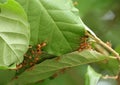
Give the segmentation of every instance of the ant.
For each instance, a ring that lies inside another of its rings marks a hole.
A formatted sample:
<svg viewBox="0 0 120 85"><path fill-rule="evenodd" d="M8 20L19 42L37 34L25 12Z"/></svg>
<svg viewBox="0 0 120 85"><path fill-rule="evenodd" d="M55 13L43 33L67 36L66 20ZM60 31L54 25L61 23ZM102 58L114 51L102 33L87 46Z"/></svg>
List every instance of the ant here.
<svg viewBox="0 0 120 85"><path fill-rule="evenodd" d="M81 41L82 39L82 43L80 45L80 49L79 47L78 51L81 51L85 49L91 49L91 46L89 42L88 44L88 36L83 36L85 37L82 37Z"/></svg>

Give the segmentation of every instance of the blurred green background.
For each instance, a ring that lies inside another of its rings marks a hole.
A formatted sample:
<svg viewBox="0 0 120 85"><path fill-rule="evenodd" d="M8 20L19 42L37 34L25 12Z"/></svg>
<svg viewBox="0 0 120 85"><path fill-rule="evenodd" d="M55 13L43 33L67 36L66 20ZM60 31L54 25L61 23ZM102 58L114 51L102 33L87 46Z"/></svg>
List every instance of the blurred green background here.
<svg viewBox="0 0 120 85"><path fill-rule="evenodd" d="M119 40L120 34L120 0L73 0L76 6L79 10L80 11L80 15L84 23L91 29L95 32L97 36L101 38L102 40L106 42L107 41L111 42L113 46L114 47L115 47L120 44L120 38Z"/></svg>

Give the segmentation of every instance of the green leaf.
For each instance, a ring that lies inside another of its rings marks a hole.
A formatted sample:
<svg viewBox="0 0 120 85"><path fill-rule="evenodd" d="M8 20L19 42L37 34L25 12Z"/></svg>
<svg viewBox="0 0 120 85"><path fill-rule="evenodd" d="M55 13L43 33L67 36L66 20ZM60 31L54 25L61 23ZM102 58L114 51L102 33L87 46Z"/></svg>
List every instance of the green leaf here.
<svg viewBox="0 0 120 85"><path fill-rule="evenodd" d="M48 52L49 54L53 54L59 56L75 50L79 47L80 41L80 39L83 35L84 37L85 30L82 22L79 16L79 12L73 5L71 0L17 0L24 8L26 10L31 27L31 40L30 44L35 45L39 43L46 42L47 44L47 45L44 49L44 51Z"/></svg>
<svg viewBox="0 0 120 85"><path fill-rule="evenodd" d="M109 60L101 61L102 62L93 63L92 65L97 71L98 72L102 74L103 75L107 75L114 76L118 74L119 72L119 64L120 64L118 60L110 58ZM114 57L113 55L112 57Z"/></svg>
<svg viewBox="0 0 120 85"><path fill-rule="evenodd" d="M39 80L42 80L47 78L54 74L56 71L64 68L74 67L77 66L89 63L100 61L105 59L108 58L108 57L101 54L95 51L91 50L85 50L81 52L76 51L71 53L69 53L64 55L59 58L58 58L47 60L39 64L34 66L33 69L28 71L27 69L25 72L23 72L19 77L18 75L18 79L14 80L12 83L18 84L22 84L23 85L27 83L31 83L36 82Z"/></svg>
<svg viewBox="0 0 120 85"><path fill-rule="evenodd" d="M22 62L24 53L27 51L29 43L29 39L30 33L29 26L27 21L27 17L23 9L18 3L13 0L8 0L6 3L2 4L0 2L0 10L1 8L0 17L0 69L11 68L15 68L16 66L16 64L18 64Z"/></svg>
<svg viewBox="0 0 120 85"><path fill-rule="evenodd" d="M99 80L101 76L101 74L99 74L92 69L92 67L88 66L88 67L85 80L85 85L97 85L97 83Z"/></svg>
<svg viewBox="0 0 120 85"><path fill-rule="evenodd" d="M14 70L0 70L0 85L6 85L9 81L10 83L11 79L15 76L16 71Z"/></svg>

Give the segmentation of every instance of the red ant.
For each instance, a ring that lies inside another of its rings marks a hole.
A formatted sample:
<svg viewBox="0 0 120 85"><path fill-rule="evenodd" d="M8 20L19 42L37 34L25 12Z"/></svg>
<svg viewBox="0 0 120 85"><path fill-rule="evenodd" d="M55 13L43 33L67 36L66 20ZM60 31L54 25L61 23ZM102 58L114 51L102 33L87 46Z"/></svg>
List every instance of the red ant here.
<svg viewBox="0 0 120 85"><path fill-rule="evenodd" d="M80 47L78 51L81 51L85 49L91 49L91 45L89 44L87 40L88 40L88 36L84 36L81 40L82 40L82 44L81 42Z"/></svg>

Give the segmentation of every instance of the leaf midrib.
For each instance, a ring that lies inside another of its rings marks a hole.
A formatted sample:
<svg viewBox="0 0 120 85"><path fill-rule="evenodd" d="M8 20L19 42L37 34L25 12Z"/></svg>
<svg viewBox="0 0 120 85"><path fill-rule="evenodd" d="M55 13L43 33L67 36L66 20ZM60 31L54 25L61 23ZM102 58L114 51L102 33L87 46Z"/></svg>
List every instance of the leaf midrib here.
<svg viewBox="0 0 120 85"><path fill-rule="evenodd" d="M78 64L73 65L72 63L72 65L68 63L64 62L60 62L58 63L69 64L63 68L72 67L73 67L84 64L89 63L100 61L106 59L106 57L102 57L104 55L100 55L101 57L99 60L95 60L99 58L97 57L96 56L91 58L93 60L88 59L90 60L86 62L82 62ZM59 70L64 67L58 67L58 69L54 69L47 71L40 72L42 73L46 73L54 71ZM47 67L49 66L50 67L55 67L57 66L44 65L43 63L46 62L48 61L46 61L45 60L42 64L43 65L39 64L41 68L42 67L48 66ZM85 58L82 54L80 54L78 55ZM36 68L39 68L39 66L36 66ZM51 60L47 60L49 61L53 61ZM37 70L38 69L35 70L36 72ZM93 53L92 54L93 56ZM68 58L68 57L67 56L67 58ZM87 61L87 58L86 59ZM73 61L74 61L74 60L73 59ZM75 62L76 62L76 61L75 60ZM35 68L35 67L34 66L34 68ZM38 70L38 71L39 71L40 70Z"/></svg>
<svg viewBox="0 0 120 85"><path fill-rule="evenodd" d="M40 5L44 8L46 12L51 18L51 19L54 23L54 24L58 30L59 30L63 37L66 41L70 48L73 50L73 49L70 44L69 42L68 44L68 40L67 40L62 32L57 25L52 17L48 12L46 8L45 8L43 4L42 5L40 0L35 0L38 1ZM55 29L50 33L54 34L53 33Z"/></svg>

